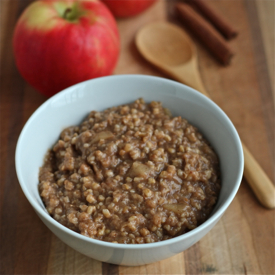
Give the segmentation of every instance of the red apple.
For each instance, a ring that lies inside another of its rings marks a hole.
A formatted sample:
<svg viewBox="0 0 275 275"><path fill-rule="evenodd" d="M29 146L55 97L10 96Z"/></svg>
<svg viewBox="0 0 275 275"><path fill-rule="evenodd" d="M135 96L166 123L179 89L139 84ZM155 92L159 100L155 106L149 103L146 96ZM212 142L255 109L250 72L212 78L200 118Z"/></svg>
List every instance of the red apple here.
<svg viewBox="0 0 275 275"><path fill-rule="evenodd" d="M151 6L156 0L102 0L109 8L115 17L119 17L121 18L134 16L142 12Z"/></svg>
<svg viewBox="0 0 275 275"><path fill-rule="evenodd" d="M113 16L102 2L95 0L42 0L34 2L28 6L19 19L15 29L13 40L14 53L17 67L26 81L43 94L47 96L51 96L65 88L79 82L93 78L111 74L116 64L119 54L119 38L117 26Z"/></svg>

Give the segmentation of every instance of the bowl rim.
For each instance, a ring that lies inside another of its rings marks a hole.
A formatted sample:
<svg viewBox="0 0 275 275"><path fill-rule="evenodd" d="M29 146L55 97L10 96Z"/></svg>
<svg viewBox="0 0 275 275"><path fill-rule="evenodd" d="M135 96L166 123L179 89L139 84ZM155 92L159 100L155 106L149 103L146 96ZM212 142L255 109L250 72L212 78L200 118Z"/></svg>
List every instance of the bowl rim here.
<svg viewBox="0 0 275 275"><path fill-rule="evenodd" d="M26 122L19 136L16 147L15 156L15 167L18 180L24 194L36 212L55 227L76 238L93 244L116 249L124 249L128 250L137 249L146 249L160 247L173 244L174 243L185 240L202 231L220 218L234 198L239 188L243 174L244 164L244 159L242 147L240 139L236 129L231 121L225 113L215 102L196 90L179 82L161 77L137 74L124 74L120 75L116 75L100 77L93 79L87 80L71 86L63 90L49 98L36 109ZM233 190L216 212L200 225L194 229L188 232L173 238L153 243L139 244L124 244L107 242L100 240L90 238L74 231L62 225L49 215L30 194L27 187L24 183L24 179L20 170L20 165L19 161L21 144L25 134L29 126L39 113L49 104L54 100L71 90L84 85L89 82L97 82L106 81L106 79L121 79L130 78L149 80L168 83L170 85L178 87L197 94L197 96L202 97L215 109L220 113L227 122L230 129L234 137L238 153L238 157L240 164L238 171L237 179Z"/></svg>

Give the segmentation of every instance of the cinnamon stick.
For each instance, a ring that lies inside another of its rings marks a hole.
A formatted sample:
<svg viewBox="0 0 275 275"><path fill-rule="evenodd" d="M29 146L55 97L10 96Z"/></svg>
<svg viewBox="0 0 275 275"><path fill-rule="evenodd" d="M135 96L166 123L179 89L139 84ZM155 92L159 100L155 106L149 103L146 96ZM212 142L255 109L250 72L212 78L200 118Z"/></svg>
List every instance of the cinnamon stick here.
<svg viewBox="0 0 275 275"><path fill-rule="evenodd" d="M229 64L230 61L233 55L233 53L231 49L223 38L210 23L209 23L189 5L184 3L178 3L176 6L177 10L182 21L192 32L208 49L219 61L225 65Z"/></svg>
<svg viewBox="0 0 275 275"><path fill-rule="evenodd" d="M209 21L213 24L216 29L220 31L220 32L225 38L230 39L231 39L237 36L238 32L216 11L204 0L185 0L192 5Z"/></svg>

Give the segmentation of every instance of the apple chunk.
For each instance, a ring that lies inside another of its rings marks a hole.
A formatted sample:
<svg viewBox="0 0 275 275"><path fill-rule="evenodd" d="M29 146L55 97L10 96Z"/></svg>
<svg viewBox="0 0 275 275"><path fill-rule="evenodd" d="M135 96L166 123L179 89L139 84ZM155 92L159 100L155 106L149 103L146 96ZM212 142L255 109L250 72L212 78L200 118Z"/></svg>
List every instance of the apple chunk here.
<svg viewBox="0 0 275 275"><path fill-rule="evenodd" d="M101 131L103 132L96 133L96 134L93 138L91 142L93 144L97 142L101 139L107 140L112 138L115 136L111 133L113 132L107 131Z"/></svg>
<svg viewBox="0 0 275 275"><path fill-rule="evenodd" d="M171 211L178 215L181 215L185 210L186 212L186 208L189 206L185 204L180 204L180 203L178 204L165 204L164 203L163 208L169 211Z"/></svg>
<svg viewBox="0 0 275 275"><path fill-rule="evenodd" d="M134 162L131 167L128 174L131 177L142 177L142 178L146 179L153 173L154 169L145 164L138 162Z"/></svg>

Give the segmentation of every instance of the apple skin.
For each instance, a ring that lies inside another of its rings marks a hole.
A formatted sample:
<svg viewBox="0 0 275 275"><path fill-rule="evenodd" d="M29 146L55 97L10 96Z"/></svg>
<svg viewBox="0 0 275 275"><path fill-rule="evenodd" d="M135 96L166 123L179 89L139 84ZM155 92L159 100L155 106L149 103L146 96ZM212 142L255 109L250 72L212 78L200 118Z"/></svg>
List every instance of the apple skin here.
<svg viewBox="0 0 275 275"><path fill-rule="evenodd" d="M122 18L131 17L137 15L141 13L151 6L156 0L102 0L108 7L115 17Z"/></svg>
<svg viewBox="0 0 275 275"><path fill-rule="evenodd" d="M13 39L13 45L16 64L23 78L32 86L43 94L49 97L70 86L82 81L111 74L118 60L120 46L119 35L115 19L106 6L99 1L95 0L76 1L74 0L40 0L34 2L28 6L19 19L15 28ZM64 20L65 12L67 17Z"/></svg>

